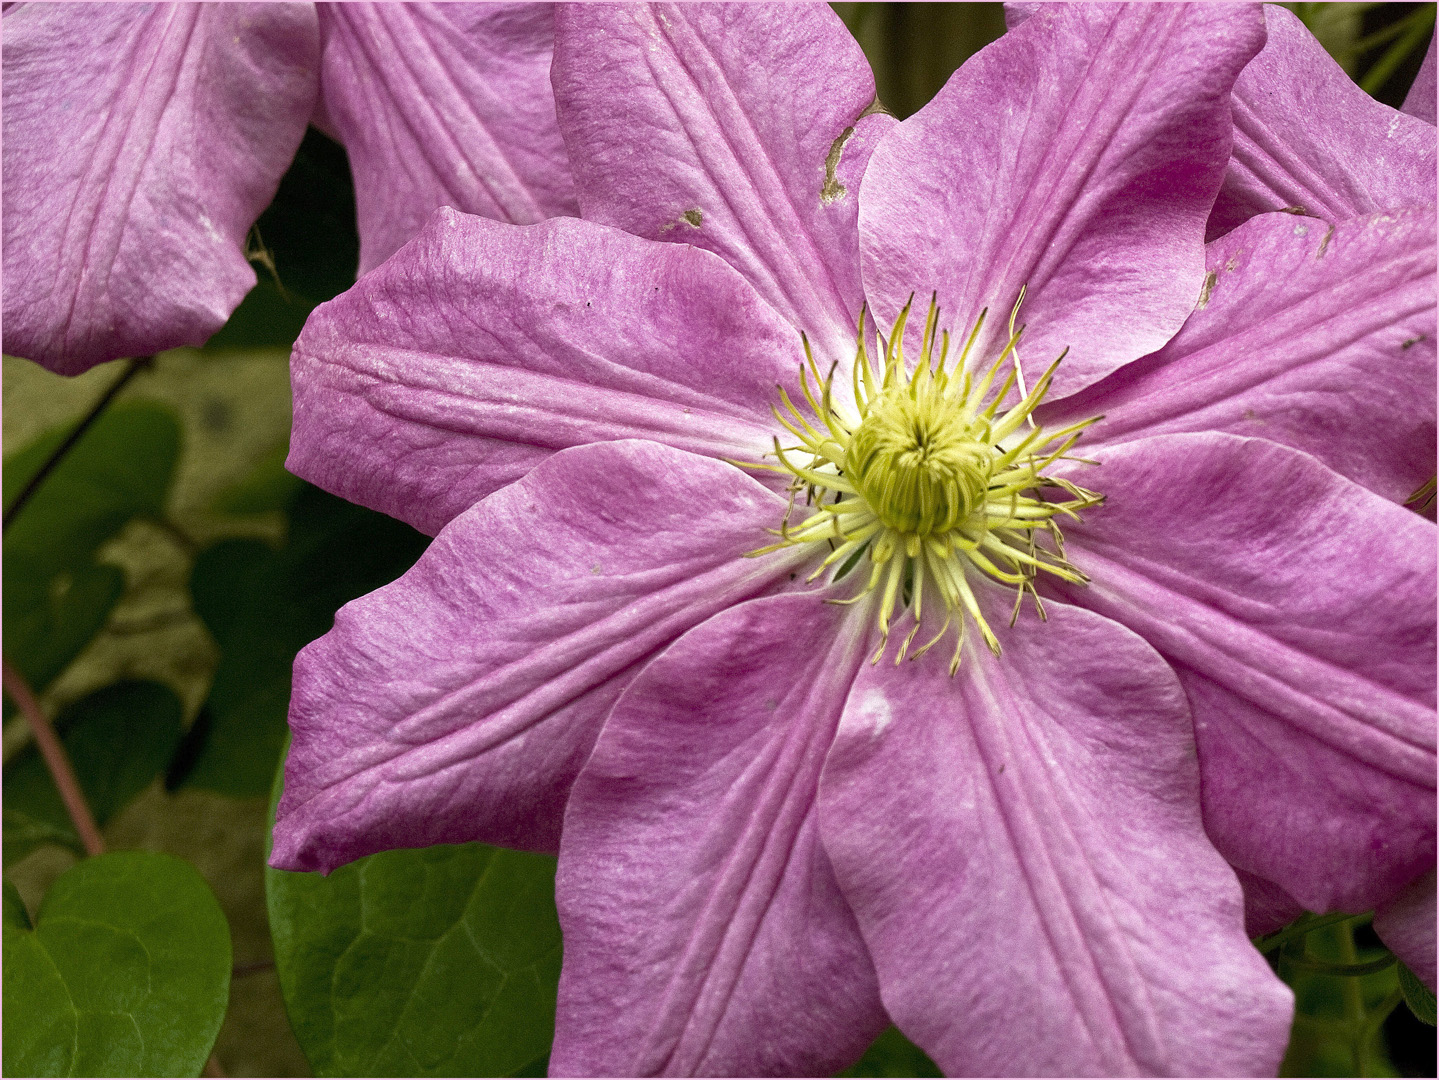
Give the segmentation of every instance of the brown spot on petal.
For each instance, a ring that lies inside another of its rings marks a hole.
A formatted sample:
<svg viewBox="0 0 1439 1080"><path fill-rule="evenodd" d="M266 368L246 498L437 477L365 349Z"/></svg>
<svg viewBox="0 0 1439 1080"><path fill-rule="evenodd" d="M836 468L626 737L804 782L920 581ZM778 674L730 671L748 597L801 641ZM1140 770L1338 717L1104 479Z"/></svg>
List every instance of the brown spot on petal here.
<svg viewBox="0 0 1439 1080"><path fill-rule="evenodd" d="M683 224L698 229L703 223L703 212L696 207L682 212L677 218L661 227L659 231L661 236Z"/></svg>
<svg viewBox="0 0 1439 1080"><path fill-rule="evenodd" d="M855 127L851 125L844 129L832 144L825 161L825 179L821 187L820 196L822 204L828 206L844 196L848 190L836 179L837 167L845 145L854 133Z"/></svg>
<svg viewBox="0 0 1439 1080"><path fill-rule="evenodd" d="M879 113L892 115L876 96L861 112L853 124L847 126L833 142L825 160L825 178L820 191L821 204L828 206L841 198L847 193L847 189L837 181L837 169L845 146L854 133L856 125L867 116Z"/></svg>
<svg viewBox="0 0 1439 1080"><path fill-rule="evenodd" d="M1212 294L1212 290L1217 280L1217 275L1212 271L1207 273L1203 282L1197 304L1198 309L1206 307Z"/></svg>

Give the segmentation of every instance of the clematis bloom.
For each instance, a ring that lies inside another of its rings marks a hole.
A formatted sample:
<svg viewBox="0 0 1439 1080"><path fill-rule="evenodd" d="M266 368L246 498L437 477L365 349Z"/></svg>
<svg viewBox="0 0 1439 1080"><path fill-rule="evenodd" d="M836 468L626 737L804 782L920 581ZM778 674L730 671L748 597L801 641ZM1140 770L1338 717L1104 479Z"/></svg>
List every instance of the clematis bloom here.
<svg viewBox="0 0 1439 1080"><path fill-rule="evenodd" d="M931 103L902 125L877 110L864 57L827 7L660 5L563 8L557 18L553 85L583 216L516 228L444 210L391 259L311 317L291 359L297 411L289 467L330 490L407 519L437 537L407 576L341 610L334 630L296 658L292 742L271 856L276 867L322 871L383 848L477 840L560 853L556 891L566 943L551 1069L560 1074L815 1074L844 1067L891 1018L951 1073L1266 1073L1278 1068L1292 1001L1244 936L1241 886L1203 831L1194 730L1238 692L1343 714L1360 673L1385 681L1385 715L1345 737L1415 775L1432 755L1432 611L1434 527L1298 449L1230 431L1199 390L1159 386L1195 424L1110 440L1098 466L1067 460L1067 442L1102 428L1045 412L1167 348L1202 295L1242 295L1250 275L1208 284L1203 233L1230 154L1229 98L1237 75L1264 43L1262 14L1250 6L1048 7L970 60ZM1263 369L1261 382L1306 377L1298 352ZM1179 675L1140 634L1180 656Z"/></svg>
<svg viewBox="0 0 1439 1080"><path fill-rule="evenodd" d="M548 4L320 4L244 4L9 4L4 15L4 348L69 376L108 360L203 343L224 323L257 280L245 254L249 230L273 196L312 116L347 147L354 174L363 271L393 252L442 204L517 224L575 211L573 187L556 125L549 80L553 12Z"/></svg>

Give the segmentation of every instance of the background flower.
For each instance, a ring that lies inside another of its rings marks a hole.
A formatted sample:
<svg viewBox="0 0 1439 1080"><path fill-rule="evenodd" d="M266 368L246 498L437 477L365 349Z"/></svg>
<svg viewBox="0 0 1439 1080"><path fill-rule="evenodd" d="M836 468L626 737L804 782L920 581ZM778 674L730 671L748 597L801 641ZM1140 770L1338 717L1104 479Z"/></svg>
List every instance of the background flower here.
<svg viewBox="0 0 1439 1080"><path fill-rule="evenodd" d="M248 232L274 194L312 115L349 149L355 178L363 271L383 260L441 204L518 223L574 211L572 187L555 123L548 81L553 19L548 5L319 5L299 4L17 5L5 11L4 222L5 350L73 375L103 361L206 342L256 283Z"/></svg>
<svg viewBox="0 0 1439 1080"><path fill-rule="evenodd" d="M34 5L14 5L4 13L4 349L72 375L107 360L202 342L223 323L256 281L243 252L247 232L272 196L301 138L316 96L317 22L309 5Z"/></svg>

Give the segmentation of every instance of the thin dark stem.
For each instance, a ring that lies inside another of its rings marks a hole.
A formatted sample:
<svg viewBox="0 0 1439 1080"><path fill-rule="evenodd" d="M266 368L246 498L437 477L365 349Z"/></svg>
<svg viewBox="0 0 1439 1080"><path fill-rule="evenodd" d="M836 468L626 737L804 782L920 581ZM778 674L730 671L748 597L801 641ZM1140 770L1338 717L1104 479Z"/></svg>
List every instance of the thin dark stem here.
<svg viewBox="0 0 1439 1080"><path fill-rule="evenodd" d="M115 397L139 371L149 366L153 360L153 356L145 356L130 360L125 370L111 385L71 433L51 455L25 486L9 507L5 508L0 526L0 532L7 531L14 519L35 494L48 476L104 411Z"/></svg>
<svg viewBox="0 0 1439 1080"><path fill-rule="evenodd" d="M104 853L105 845L64 747L39 705L26 680L7 659L3 661L3 686L27 720L39 750L49 770L87 855L94 856Z"/></svg>

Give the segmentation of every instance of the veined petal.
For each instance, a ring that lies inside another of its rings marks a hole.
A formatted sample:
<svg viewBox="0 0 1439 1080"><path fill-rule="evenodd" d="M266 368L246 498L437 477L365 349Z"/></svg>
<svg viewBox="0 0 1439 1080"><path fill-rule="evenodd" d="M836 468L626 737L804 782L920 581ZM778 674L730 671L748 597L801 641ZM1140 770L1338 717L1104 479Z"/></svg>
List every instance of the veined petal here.
<svg viewBox="0 0 1439 1080"><path fill-rule="evenodd" d="M1108 448L1099 469L1085 468L1083 482L1105 492L1107 502L1064 530L1070 559L1093 579L1088 587L1060 589L1071 599L1139 631L1174 665L1190 698L1200 755L1206 826L1217 847L1235 866L1269 879L1312 911L1364 911L1385 900L1433 861L1435 830L1435 525L1331 472L1310 456L1263 440L1209 433L1158 436Z"/></svg>
<svg viewBox="0 0 1439 1080"><path fill-rule="evenodd" d="M1433 125L1378 102L1353 82L1295 15L1273 3L1263 8L1268 34L1266 46L1235 82L1233 100L1234 145L1232 158L1209 223L1209 237L1222 234L1255 214L1288 209L1336 223L1348 218L1406 206L1430 205L1436 202L1436 137Z"/></svg>
<svg viewBox="0 0 1439 1080"><path fill-rule="evenodd" d="M972 641L957 678L931 656L913 663L865 665L856 680L820 788L821 837L875 960L885 1006L901 1028L927 1050L949 1075L1263 1075L1275 1072L1287 1041L1293 999L1245 938L1240 884L1202 831L1192 729L1181 687L1156 653L1128 631L1088 612L1053 603L1046 623L1027 612L1004 634L1001 658Z"/></svg>
<svg viewBox="0 0 1439 1080"><path fill-rule="evenodd" d="M1085 439L1085 456L1103 456L1104 445L1172 432L1221 431L1264 438L1308 452L1335 470L1393 501L1402 501L1435 472L1435 210L1429 207L1350 220L1334 226L1281 213L1258 216L1208 246L1207 260L1212 281L1205 300L1163 350L1118 371L1099 384L1038 413L1046 427L1104 414Z"/></svg>
<svg viewBox="0 0 1439 1080"><path fill-rule="evenodd" d="M777 382L792 384L803 356L799 335L716 256L689 247L651 243L590 222L560 218L520 229L442 208L417 238L345 294L315 310L296 344L291 362L295 417L287 468L329 491L398 517L432 534L482 496L522 476L556 449L604 440L642 437L708 456L752 460L770 450L775 426L769 415Z"/></svg>
<svg viewBox="0 0 1439 1080"><path fill-rule="evenodd" d="M534 3L320 3L322 41L321 104L324 125L346 146L353 174L361 246L360 274L373 269L419 232L433 211L442 206L520 225L579 212L567 158L559 133L549 75L553 49L553 5Z"/></svg>
<svg viewBox="0 0 1439 1080"><path fill-rule="evenodd" d="M318 47L315 13L309 4L29 4L9 6L3 17L3 171L4 349L70 376L117 357L145 355L181 345L200 345L223 324L257 279L243 253L247 232L272 197L302 137L315 100Z"/></svg>
<svg viewBox="0 0 1439 1080"><path fill-rule="evenodd" d="M1401 111L1427 121L1433 125L1436 121L1436 95L1439 95L1439 87L1436 87L1436 66L1435 53L1436 37L1432 36L1424 59L1412 85L1402 105Z"/></svg>
<svg viewBox="0 0 1439 1080"><path fill-rule="evenodd" d="M942 326L963 335L986 306L988 339L1006 337L1005 321L1024 286L1027 290L1018 321L1028 326L1022 351L1037 376L1066 346L1070 349L1054 380L1054 395L1071 393L1164 344L1190 313L1203 285L1203 228L1229 153L1229 92L1240 69L1264 41L1260 15L1248 5L1048 5L967 61L930 103L884 138L865 172L859 216L865 292L882 325L891 323L910 294L938 290Z"/></svg>
<svg viewBox="0 0 1439 1080"><path fill-rule="evenodd" d="M895 122L887 115L864 115L876 103L873 77L863 53L839 18L824 4L561 5L558 13L554 78L561 127L572 161L584 216L649 238L691 244L714 251L740 271L781 314L808 334L825 362L852 358L855 325L862 302L855 223L859 180L875 140Z"/></svg>
<svg viewBox="0 0 1439 1080"><path fill-rule="evenodd" d="M296 660L290 720L292 739L271 864L287 869L329 869L378 850L478 840L527 849L555 850L570 784L588 755L607 711L646 660L700 620L789 579L794 557L742 558L783 512L784 501L731 466L637 440L567 450L454 520L403 578L340 609L333 631L304 649Z"/></svg>
<svg viewBox="0 0 1439 1080"><path fill-rule="evenodd" d="M1436 987L1436 873L1432 869L1413 882L1388 903L1380 907L1375 913L1373 927L1383 942L1433 991Z"/></svg>
<svg viewBox="0 0 1439 1080"><path fill-rule="evenodd" d="M824 1076L852 1063L887 1023L867 952L819 843L814 803L820 772L864 644L864 622L813 593L750 600L687 633L647 667L620 699L575 786L564 823L556 896L566 943L550 1071L555 1075Z"/></svg>

